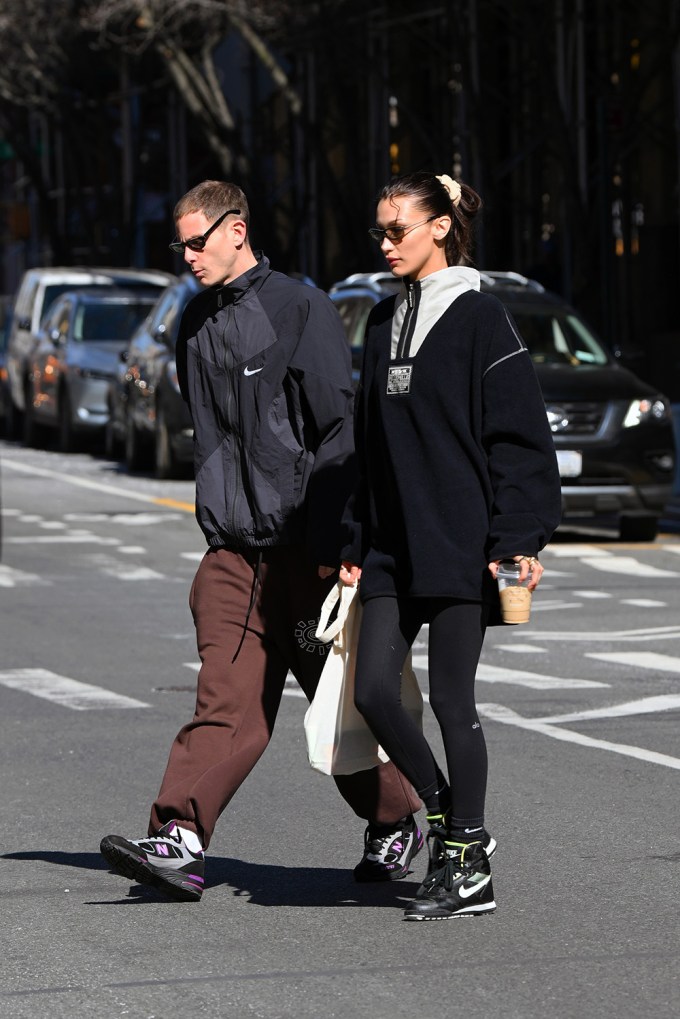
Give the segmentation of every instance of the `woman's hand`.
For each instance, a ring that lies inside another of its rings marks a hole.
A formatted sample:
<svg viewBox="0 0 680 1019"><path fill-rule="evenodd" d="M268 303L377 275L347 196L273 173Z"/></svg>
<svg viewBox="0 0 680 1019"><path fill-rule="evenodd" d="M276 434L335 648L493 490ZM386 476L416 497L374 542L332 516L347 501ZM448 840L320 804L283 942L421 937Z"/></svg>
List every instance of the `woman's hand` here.
<svg viewBox="0 0 680 1019"><path fill-rule="evenodd" d="M339 574L340 581L347 586L355 586L359 581L362 571L360 567L349 562L343 561Z"/></svg>
<svg viewBox="0 0 680 1019"><path fill-rule="evenodd" d="M522 584L531 572L531 579L527 586L528 590L533 591L537 586L545 569L536 556L516 555L511 558L520 565L520 572L519 579ZM495 580L501 560L496 560L488 563L488 568Z"/></svg>

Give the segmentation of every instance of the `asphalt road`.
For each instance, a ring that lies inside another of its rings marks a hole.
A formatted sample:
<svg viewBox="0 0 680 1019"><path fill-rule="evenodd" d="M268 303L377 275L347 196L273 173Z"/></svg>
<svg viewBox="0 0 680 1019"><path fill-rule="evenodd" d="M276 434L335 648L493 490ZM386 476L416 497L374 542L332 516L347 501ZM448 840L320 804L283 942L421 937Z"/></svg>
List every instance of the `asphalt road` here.
<svg viewBox="0 0 680 1019"><path fill-rule="evenodd" d="M302 725L305 703L291 682L270 748L221 819L208 859L206 892L200 904L173 904L109 872L98 852L100 837L112 831L141 838L174 733L192 714L197 655L186 597L204 543L192 515L193 484L129 476L114 463L84 453L68 457L0 442L3 545L0 567L0 674L2 798L0 1002L1 1019L194 1016L278 1019L407 1019L475 1014L491 1019L676 1017L680 1012L678 887L680 844L678 797L680 694L680 539L669 534L648 545L621 545L605 533L560 533L542 557L547 569L528 625L490 629L478 676L478 698L491 758L487 822L500 844L492 864L498 909L494 916L429 924L405 924L400 916L425 870L423 855L408 879L386 886L354 885L350 870L360 857L363 829L327 780L307 766ZM427 631L422 632L413 659L426 692Z"/></svg>

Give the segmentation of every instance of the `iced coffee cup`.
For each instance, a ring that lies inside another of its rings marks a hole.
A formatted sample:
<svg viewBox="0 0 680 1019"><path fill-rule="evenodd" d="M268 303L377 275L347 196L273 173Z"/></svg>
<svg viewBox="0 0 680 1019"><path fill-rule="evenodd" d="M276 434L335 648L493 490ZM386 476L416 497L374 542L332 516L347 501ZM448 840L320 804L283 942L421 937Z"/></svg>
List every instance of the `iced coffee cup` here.
<svg viewBox="0 0 680 1019"><path fill-rule="evenodd" d="M531 577L530 572L523 584L520 580L520 565L513 560L504 560L499 564L497 575L502 617L504 623L512 624L527 623L530 618L532 592L526 587Z"/></svg>

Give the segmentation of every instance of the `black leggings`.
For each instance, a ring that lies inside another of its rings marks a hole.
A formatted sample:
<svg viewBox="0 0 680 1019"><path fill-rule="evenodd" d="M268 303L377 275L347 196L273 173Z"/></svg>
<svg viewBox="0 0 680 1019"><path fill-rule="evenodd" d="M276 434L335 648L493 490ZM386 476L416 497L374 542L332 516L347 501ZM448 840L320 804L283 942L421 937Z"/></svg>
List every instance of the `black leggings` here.
<svg viewBox="0 0 680 1019"><path fill-rule="evenodd" d="M403 662L423 623L429 623L428 668L431 706L442 732L451 792L451 812L454 823L473 827L483 823L487 775L487 750L474 699L474 682L486 628L487 610L482 604L442 598L413 598L375 597L364 604L357 659L355 701L385 751L412 784L428 807L437 802L436 794L445 782L423 733L401 705L400 690Z"/></svg>

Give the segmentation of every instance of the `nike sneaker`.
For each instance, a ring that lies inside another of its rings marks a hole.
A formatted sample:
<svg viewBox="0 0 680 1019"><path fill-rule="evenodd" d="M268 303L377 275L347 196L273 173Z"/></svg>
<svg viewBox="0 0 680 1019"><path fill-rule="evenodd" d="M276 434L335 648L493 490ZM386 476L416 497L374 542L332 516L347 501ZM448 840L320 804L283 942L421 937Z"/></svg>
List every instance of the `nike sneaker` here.
<svg viewBox="0 0 680 1019"><path fill-rule="evenodd" d="M429 829L426 837L428 853L428 876L438 870L443 866L445 854L445 843L450 837L447 832L445 815L434 815L428 814ZM480 842L486 854L490 858L494 853L497 847L497 843L494 837L484 829L479 836L475 836L475 840Z"/></svg>
<svg viewBox="0 0 680 1019"><path fill-rule="evenodd" d="M361 860L354 870L354 879L359 882L390 881L401 879L409 873L409 866L412 860L423 847L423 836L412 815L393 825L383 826L371 824L366 828L364 853Z"/></svg>
<svg viewBox="0 0 680 1019"><path fill-rule="evenodd" d="M404 912L404 920L444 920L459 916L472 916L490 913L496 910L489 860L481 842L464 844L447 841L445 852L445 861L442 867L426 877L414 900Z"/></svg>
<svg viewBox="0 0 680 1019"><path fill-rule="evenodd" d="M115 872L142 884L153 886L174 899L182 901L197 901L201 899L204 885L204 852L192 853L186 846L175 821L171 821L160 829L155 836L137 840L128 840L116 835L110 835L101 840L100 851Z"/></svg>

